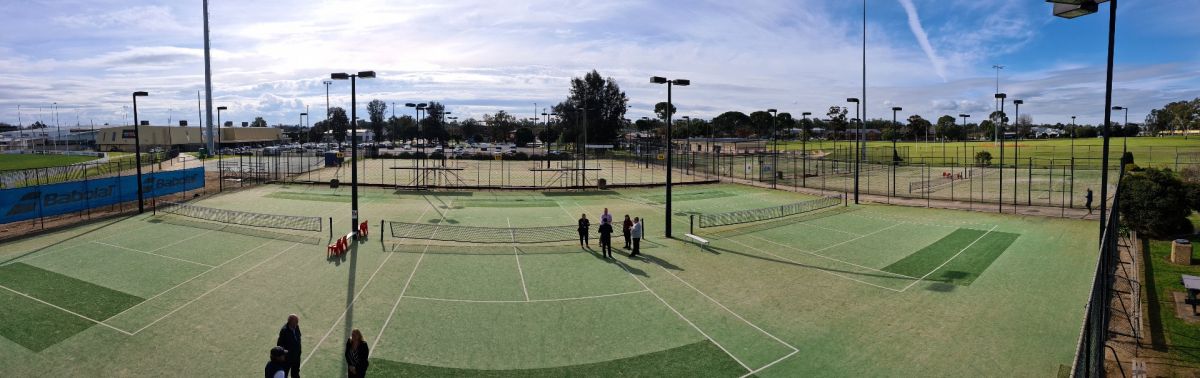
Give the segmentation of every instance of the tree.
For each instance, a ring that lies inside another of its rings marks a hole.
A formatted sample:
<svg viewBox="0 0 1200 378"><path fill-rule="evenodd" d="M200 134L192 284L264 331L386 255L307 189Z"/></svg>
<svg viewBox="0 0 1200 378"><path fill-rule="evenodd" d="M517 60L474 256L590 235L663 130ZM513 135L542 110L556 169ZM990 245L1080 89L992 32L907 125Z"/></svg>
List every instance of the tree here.
<svg viewBox="0 0 1200 378"><path fill-rule="evenodd" d="M751 128L751 121L749 116L741 112L733 111L723 113L712 119L711 123L719 134L728 135L733 135L746 136Z"/></svg>
<svg viewBox="0 0 1200 378"><path fill-rule="evenodd" d="M548 146L551 143L556 142L560 134L556 127L547 127L540 131L537 136L539 140L540 140Z"/></svg>
<svg viewBox="0 0 1200 378"><path fill-rule="evenodd" d="M493 115L484 115L484 122L487 126L490 132L490 139L495 142L507 141L509 133L514 129L516 121L515 118L504 110L500 110Z"/></svg>
<svg viewBox="0 0 1200 378"><path fill-rule="evenodd" d="M371 129L375 136L375 140L383 140L384 134L384 125L385 116L388 105L383 100L373 99L367 105L368 117Z"/></svg>
<svg viewBox="0 0 1200 378"><path fill-rule="evenodd" d="M994 136L995 127L995 123L990 120L982 120L978 125L978 132L982 134L983 138L989 140Z"/></svg>
<svg viewBox="0 0 1200 378"><path fill-rule="evenodd" d="M0 132L14 131L19 129L19 127L7 123L1 122L0 123Z"/></svg>
<svg viewBox="0 0 1200 378"><path fill-rule="evenodd" d="M1189 194L1196 190L1195 184L1185 184L1171 171L1151 168L1136 172L1132 172L1122 180L1119 193L1121 204L1120 212L1125 225L1140 234L1154 238L1163 238L1191 232L1193 227L1187 218L1197 205L1189 200Z"/></svg>
<svg viewBox="0 0 1200 378"><path fill-rule="evenodd" d="M993 158L991 153L988 151L978 151L974 156L975 161L978 166L990 166L991 162Z"/></svg>
<svg viewBox="0 0 1200 378"><path fill-rule="evenodd" d="M256 117L254 121L252 122L250 126L252 127L256 127L263 128L267 127L267 123L264 118L260 116L261 117Z"/></svg>
<svg viewBox="0 0 1200 378"><path fill-rule="evenodd" d="M27 128L32 129L44 129L48 126L40 121L36 121Z"/></svg>
<svg viewBox="0 0 1200 378"><path fill-rule="evenodd" d="M797 126L798 121L794 119L790 113L787 112L777 113L776 123L777 121L777 131L781 139L791 135L791 130Z"/></svg>
<svg viewBox="0 0 1200 378"><path fill-rule="evenodd" d="M528 127L521 127L516 130L515 137L515 143L517 147L525 147L531 143L535 141L535 136L533 131Z"/></svg>
<svg viewBox="0 0 1200 378"><path fill-rule="evenodd" d="M569 94L566 100L553 107L555 113L559 114L564 126L563 139L582 143L584 139L582 135L585 124L586 126L588 143L601 144L614 142L620 133L628 103L628 99L612 77L604 78L595 70L581 77L572 78Z"/></svg>
<svg viewBox="0 0 1200 378"><path fill-rule="evenodd" d="M328 120L322 122L327 122L328 130L331 130L337 142L342 142L346 140L347 133L350 123L345 110L339 107L333 107L329 109L329 116Z"/></svg>
<svg viewBox="0 0 1200 378"><path fill-rule="evenodd" d="M473 118L469 118L461 123L460 130L463 136L467 140L475 140L474 138L478 135L480 131L479 122Z"/></svg>
<svg viewBox="0 0 1200 378"><path fill-rule="evenodd" d="M922 140L927 137L928 133L932 127L932 124L919 115L914 114L907 119L909 136L915 140Z"/></svg>
<svg viewBox="0 0 1200 378"><path fill-rule="evenodd" d="M1033 124L1033 117L1029 114L1023 114L1018 117L1015 124L1017 128L1018 137L1026 137L1030 134Z"/></svg>
<svg viewBox="0 0 1200 378"><path fill-rule="evenodd" d="M1189 101L1179 101L1169 103L1162 108L1151 110L1145 120L1145 126L1148 131L1156 134L1171 131L1196 129L1200 120L1200 97Z"/></svg>
<svg viewBox="0 0 1200 378"><path fill-rule="evenodd" d="M944 139L951 138L956 139L960 135L959 130L956 126L956 118L949 115L943 115L937 119L935 131L939 137Z"/></svg>
<svg viewBox="0 0 1200 378"><path fill-rule="evenodd" d="M664 102L660 102L655 105L654 111L658 118L665 121L667 117L667 111L668 103ZM677 112L677 108L672 103L670 106L670 114L673 115Z"/></svg>
<svg viewBox="0 0 1200 378"><path fill-rule="evenodd" d="M753 134L760 138L770 138L772 128L776 125L772 124L775 120L771 113L764 111L754 111L749 116L751 122Z"/></svg>
<svg viewBox="0 0 1200 378"><path fill-rule="evenodd" d="M835 139L839 133L843 135L849 124L847 117L848 113L848 108L837 106L831 106L826 114L829 119L827 123L828 128L827 132L833 133L832 134Z"/></svg>

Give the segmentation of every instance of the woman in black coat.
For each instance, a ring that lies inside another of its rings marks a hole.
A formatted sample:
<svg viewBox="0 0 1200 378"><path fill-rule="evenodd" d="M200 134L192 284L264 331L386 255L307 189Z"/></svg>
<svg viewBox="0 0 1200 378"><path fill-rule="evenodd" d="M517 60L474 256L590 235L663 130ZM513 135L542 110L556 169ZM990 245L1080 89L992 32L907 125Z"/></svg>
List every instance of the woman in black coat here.
<svg viewBox="0 0 1200 378"><path fill-rule="evenodd" d="M345 355L345 359L348 366L348 377L353 378L361 378L366 376L366 372L369 365L369 348L359 329L353 329L351 338L346 341Z"/></svg>

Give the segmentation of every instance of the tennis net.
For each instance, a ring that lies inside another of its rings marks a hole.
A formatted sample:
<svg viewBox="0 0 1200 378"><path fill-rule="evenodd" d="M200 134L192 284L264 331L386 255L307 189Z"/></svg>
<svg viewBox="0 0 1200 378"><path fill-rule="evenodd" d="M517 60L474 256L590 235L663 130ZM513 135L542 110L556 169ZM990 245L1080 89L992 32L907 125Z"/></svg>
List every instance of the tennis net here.
<svg viewBox="0 0 1200 378"><path fill-rule="evenodd" d="M570 241L578 239L577 227L572 225L566 226L535 227L525 228L500 228L397 222L389 221L392 237L469 243L544 243Z"/></svg>
<svg viewBox="0 0 1200 378"><path fill-rule="evenodd" d="M213 208L170 202L160 202L156 211L198 219L222 223L249 226L304 231L322 231L321 217L295 216L259 213Z"/></svg>
<svg viewBox="0 0 1200 378"><path fill-rule="evenodd" d="M699 215L699 227L703 228L739 224L779 218L813 211L838 205L842 203L842 195L837 195L772 207Z"/></svg>

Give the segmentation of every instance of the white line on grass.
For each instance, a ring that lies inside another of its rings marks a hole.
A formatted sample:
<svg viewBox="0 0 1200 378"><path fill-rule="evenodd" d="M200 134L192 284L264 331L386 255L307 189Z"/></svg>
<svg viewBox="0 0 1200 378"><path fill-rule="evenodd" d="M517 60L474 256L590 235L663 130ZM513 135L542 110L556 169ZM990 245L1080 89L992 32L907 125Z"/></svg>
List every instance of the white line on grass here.
<svg viewBox="0 0 1200 378"><path fill-rule="evenodd" d="M248 254L265 246L277 239L271 239L258 246L252 248L237 256L226 261L203 272L162 292L144 300L126 309L119 313L112 316L105 320L110 320L141 305L167 293L200 277Z"/></svg>
<svg viewBox="0 0 1200 378"><path fill-rule="evenodd" d="M753 375L776 364L777 363L782 361L794 355L800 351L797 349L792 352L772 362L757 369L751 371L738 378L745 378Z"/></svg>
<svg viewBox="0 0 1200 378"><path fill-rule="evenodd" d="M431 301L452 302L475 303L528 303L551 302L573 301L621 296L648 292L648 290L637 290L628 292L589 296L565 298L544 299L522 300L480 300L458 299L435 298L415 296L405 296L402 298Z"/></svg>
<svg viewBox="0 0 1200 378"><path fill-rule="evenodd" d="M214 266L212 265L198 262L180 258L149 252L127 247L97 241L93 241L93 243L116 248L128 251L140 253L164 258L183 262L207 267L211 268Z"/></svg>
<svg viewBox="0 0 1200 378"><path fill-rule="evenodd" d="M59 248L53 249L45 253L33 255L23 259L8 262L2 265L11 265L20 262L22 263L49 255L58 252L88 245L91 243L103 240L107 240L123 234L132 232L147 228L154 226L154 224L147 222L149 224L134 228L130 230L119 231L113 234L92 240L81 241L76 244Z"/></svg>
<svg viewBox="0 0 1200 378"><path fill-rule="evenodd" d="M516 247L515 235L510 235L512 238L512 247L516 261L520 277L521 283L525 298L525 301L529 301L530 299L525 281L523 274L523 270L521 266L517 246ZM512 229L511 220L508 216L506 218L507 223L510 230Z"/></svg>
<svg viewBox="0 0 1200 378"><path fill-rule="evenodd" d="M206 230L206 231L198 233L192 236L176 241L172 243L161 246L148 252L156 252L165 248L173 246L198 237L202 236L215 231L216 230Z"/></svg>
<svg viewBox="0 0 1200 378"><path fill-rule="evenodd" d="M666 301L659 295L651 289L645 283L622 264L617 264L624 270L648 291L673 312L702 335L732 358L749 372L754 370L748 366L734 355L727 349L701 329Z"/></svg>
<svg viewBox="0 0 1200 378"><path fill-rule="evenodd" d="M901 291L905 291L923 280L933 273L940 269L971 247L998 227L998 225L993 227L948 259L938 266L907 286Z"/></svg>
<svg viewBox="0 0 1200 378"><path fill-rule="evenodd" d="M793 346L745 319L745 318L738 314L694 286L666 268L659 265L662 270L666 272L679 281L703 296L726 311L753 328L775 340L777 342L795 351L799 350Z"/></svg>
<svg viewBox="0 0 1200 378"><path fill-rule="evenodd" d="M756 239L797 251L826 259L843 263L868 270L891 275L894 275L900 278L917 279L917 277L910 276L886 271L861 265L846 261L824 255L806 251L792 246L776 242L756 235L750 234L749 236Z"/></svg>
<svg viewBox="0 0 1200 378"><path fill-rule="evenodd" d="M255 269L265 263L301 244L302 243L295 243L272 256L258 263L246 270L205 292L199 296L189 301L152 322L134 332L136 334L152 326L158 322L168 317L178 311L188 306L198 300L219 289L225 285L239 278L245 274Z"/></svg>
<svg viewBox="0 0 1200 378"><path fill-rule="evenodd" d="M301 362L301 366L307 363L331 334L334 329L342 322L351 307L355 304L357 300L365 291L376 276L395 253L388 253L385 258L364 284L357 292L338 318L333 323L329 329L322 337L306 358ZM418 216L417 221L420 221L433 205L426 207L424 211Z"/></svg>
<svg viewBox="0 0 1200 378"><path fill-rule="evenodd" d="M390 321L409 287L413 277L429 248L430 244L427 242L411 272L393 306L375 339L377 351L381 344L382 336L390 323Z"/></svg>
<svg viewBox="0 0 1200 378"><path fill-rule="evenodd" d="M814 266L812 268L825 273L853 281L888 290L896 292L903 292L899 290L871 283L820 268ZM742 243L730 238L731 239L724 239L734 243L758 252L770 255L777 258L797 264L807 266L807 265L785 257L757 248Z"/></svg>
<svg viewBox="0 0 1200 378"><path fill-rule="evenodd" d="M104 326L122 333L126 335L131 336L135 334L121 329L105 323L77 313L53 304L49 303L13 289L0 285L0 288L4 289L19 295L46 305L68 313L97 324Z"/></svg>
<svg viewBox="0 0 1200 378"><path fill-rule="evenodd" d="M854 236L862 236L862 234L841 230L836 229L817 225L810 222L796 222L797 225L816 228L824 230L837 232L846 234Z"/></svg>
<svg viewBox="0 0 1200 378"><path fill-rule="evenodd" d="M901 225L903 223L897 223L890 226L882 228L878 230L838 243L813 251L813 253L817 253L821 252L843 245L865 238L874 235Z"/></svg>

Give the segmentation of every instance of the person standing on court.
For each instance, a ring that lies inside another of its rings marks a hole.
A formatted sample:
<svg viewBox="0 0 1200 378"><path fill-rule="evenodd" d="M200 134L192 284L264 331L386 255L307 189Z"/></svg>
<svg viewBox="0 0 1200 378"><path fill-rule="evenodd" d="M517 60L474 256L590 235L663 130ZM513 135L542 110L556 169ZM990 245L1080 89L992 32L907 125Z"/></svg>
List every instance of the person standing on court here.
<svg viewBox="0 0 1200 378"><path fill-rule="evenodd" d="M625 245L624 244L624 249L631 249L631 230L633 223L629 215L625 215L622 228Z"/></svg>
<svg viewBox="0 0 1200 378"><path fill-rule="evenodd" d="M590 242L588 236L590 225L590 221L587 219L586 214L582 214L580 219L578 221L578 226L579 240L581 247L585 247L590 248Z"/></svg>
<svg viewBox="0 0 1200 378"><path fill-rule="evenodd" d="M642 238L643 234L643 227L640 218L635 217L633 225L631 229L632 249L629 257L634 257L640 255L640 242Z"/></svg>
<svg viewBox="0 0 1200 378"><path fill-rule="evenodd" d="M366 372L369 364L369 349L359 329L353 329L351 336L346 342L345 353L345 358L348 368L348 378L362 378L366 376Z"/></svg>
<svg viewBox="0 0 1200 378"><path fill-rule="evenodd" d="M600 220L602 224L605 223L609 223L611 224L613 220L612 216L609 212L608 208L604 208L604 210Z"/></svg>
<svg viewBox="0 0 1200 378"><path fill-rule="evenodd" d="M270 359L265 367L265 378L286 378L287 368L286 356L288 352L285 348L278 346L271 348L270 355Z"/></svg>
<svg viewBox="0 0 1200 378"><path fill-rule="evenodd" d="M1088 210L1088 215L1091 215L1093 211L1093 193L1092 189L1088 188L1087 190L1085 200L1086 198L1086 203L1085 205Z"/></svg>
<svg viewBox="0 0 1200 378"><path fill-rule="evenodd" d="M291 378L299 378L302 352L301 343L302 334L298 324L300 318L295 314L289 314L287 321L281 328L277 340L277 346L281 347L287 351L286 360L287 369Z"/></svg>
<svg viewBox="0 0 1200 378"><path fill-rule="evenodd" d="M602 221L601 225L597 228L600 235L600 244L603 256L606 258L612 258L611 236L613 232L613 228L611 224L611 221L607 222Z"/></svg>

